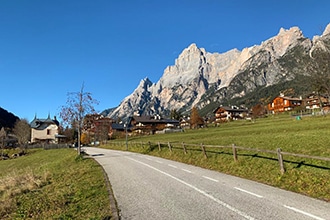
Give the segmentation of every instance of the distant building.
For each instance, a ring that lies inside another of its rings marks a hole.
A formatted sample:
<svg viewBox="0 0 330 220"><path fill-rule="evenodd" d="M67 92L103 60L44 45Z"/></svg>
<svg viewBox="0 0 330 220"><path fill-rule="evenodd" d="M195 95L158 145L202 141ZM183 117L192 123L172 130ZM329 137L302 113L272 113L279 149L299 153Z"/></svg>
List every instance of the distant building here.
<svg viewBox="0 0 330 220"><path fill-rule="evenodd" d="M109 136L111 139L112 133L112 125L115 121L112 119L99 114L89 114L84 117L84 120L82 132L83 133L87 135L90 142L103 141L109 140Z"/></svg>
<svg viewBox="0 0 330 220"><path fill-rule="evenodd" d="M311 94L309 94L304 100L304 104L306 109L320 109L322 107L329 106L329 102L328 97L327 97L323 95L317 95L313 93Z"/></svg>
<svg viewBox="0 0 330 220"><path fill-rule="evenodd" d="M46 143L56 143L58 142L59 134L58 136L59 123L56 118L52 119L51 120L50 115L48 115L48 118L44 119L40 119L35 116L34 120L30 123L31 131L31 143L41 142Z"/></svg>
<svg viewBox="0 0 330 220"><path fill-rule="evenodd" d="M242 119L248 114L248 110L247 109L243 109L235 106L221 106L219 107L212 112L215 114L215 123L228 122L226 121Z"/></svg>
<svg viewBox="0 0 330 220"><path fill-rule="evenodd" d="M180 127L184 129L186 128L190 128L191 124L190 126L190 117L183 117L181 118L180 119Z"/></svg>
<svg viewBox="0 0 330 220"><path fill-rule="evenodd" d="M287 97L282 94L281 95L273 99L271 103L268 104L268 110L272 112L273 114L276 113L282 112L291 111L295 108L301 106L303 102L302 98L288 97Z"/></svg>
<svg viewBox="0 0 330 220"><path fill-rule="evenodd" d="M154 116L134 116L129 118L129 122L128 125L131 129L133 132L140 133L145 133L154 134L159 131L165 131L165 129L169 130L173 129L177 129L181 126L179 126L179 121L174 119L165 119L161 117L158 115Z"/></svg>

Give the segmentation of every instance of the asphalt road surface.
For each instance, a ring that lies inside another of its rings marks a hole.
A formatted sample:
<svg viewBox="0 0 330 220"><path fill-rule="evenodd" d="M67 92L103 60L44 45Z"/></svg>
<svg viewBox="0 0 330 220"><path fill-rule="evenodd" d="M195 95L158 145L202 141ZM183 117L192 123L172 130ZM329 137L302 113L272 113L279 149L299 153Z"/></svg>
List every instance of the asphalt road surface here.
<svg viewBox="0 0 330 220"><path fill-rule="evenodd" d="M168 219L189 220L196 219L200 220L213 219L267 219L314 220L330 220L330 203L314 199L301 195L240 178L177 162L156 157L127 152L88 147L84 150L102 165L107 173L118 205L121 219L136 219L141 220L150 219L155 220Z"/></svg>

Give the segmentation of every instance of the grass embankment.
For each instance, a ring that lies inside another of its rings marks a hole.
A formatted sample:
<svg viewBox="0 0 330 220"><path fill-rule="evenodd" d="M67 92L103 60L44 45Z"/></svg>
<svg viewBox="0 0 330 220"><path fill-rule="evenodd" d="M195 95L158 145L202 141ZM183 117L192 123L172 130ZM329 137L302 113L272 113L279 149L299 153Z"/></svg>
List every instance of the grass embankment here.
<svg viewBox="0 0 330 220"><path fill-rule="evenodd" d="M183 142L187 143L224 146L230 146L234 144L242 147L263 149L276 151L280 147L282 151L317 156L330 157L330 117L304 117L301 121L287 115L281 116L270 116L269 118L259 119L255 122L242 121L238 121L222 124L218 127L212 127L194 130L187 130L182 133L152 135L140 137L129 137L128 141L129 145L129 150L145 153L215 170L229 174L242 177L306 195L328 201L330 201L330 162L289 156L284 155L284 163L286 170L285 174L281 174L276 154L263 153L257 152L238 150L238 161L234 162L232 149L228 148L206 148L208 159L204 157L200 148L196 147L187 146L188 154L184 154L181 143ZM174 147L171 153L165 144L160 152L158 149L157 142L167 143L171 142ZM146 142L150 141L153 144L151 149L147 147L142 148L138 142ZM119 146L109 144L107 147L112 148L126 150L123 139L123 144Z"/></svg>
<svg viewBox="0 0 330 220"><path fill-rule="evenodd" d="M29 150L28 155L16 159L0 161L0 219L98 219L102 219L111 215L110 210L109 196L101 167L93 159L82 159L82 157L77 157L75 151L71 149L45 150Z"/></svg>

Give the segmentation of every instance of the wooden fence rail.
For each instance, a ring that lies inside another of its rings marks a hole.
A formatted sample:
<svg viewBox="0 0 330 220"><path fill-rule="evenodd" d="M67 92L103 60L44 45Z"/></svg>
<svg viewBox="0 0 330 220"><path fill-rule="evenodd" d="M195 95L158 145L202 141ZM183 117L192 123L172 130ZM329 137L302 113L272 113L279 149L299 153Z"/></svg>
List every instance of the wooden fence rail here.
<svg viewBox="0 0 330 220"><path fill-rule="evenodd" d="M202 142L200 145L196 144L192 144L181 142L183 143L171 142L163 143L159 142L155 143L147 142L148 143L140 142L128 142L128 144L132 146L136 146L144 148L144 146L148 146L149 149L151 149L153 145L158 146L158 150L161 151L161 148L167 146L170 152L173 152L174 145L180 145L183 150L184 154L188 154L187 153L189 149L186 147L194 147L202 152L205 159L208 159L207 153L212 151L207 151L207 148L225 148L232 149L232 153L233 155L234 161L238 161L238 150L267 153L277 155L280 170L282 174L286 171L285 170L283 155L295 157L325 161L330 161L330 157L324 157L307 155L287 152L283 152L279 147L275 150L260 149L256 148L252 148L237 146L233 143L231 146L209 145L204 145ZM107 144L112 144L116 146L122 146L125 144L122 142L114 142L112 141Z"/></svg>

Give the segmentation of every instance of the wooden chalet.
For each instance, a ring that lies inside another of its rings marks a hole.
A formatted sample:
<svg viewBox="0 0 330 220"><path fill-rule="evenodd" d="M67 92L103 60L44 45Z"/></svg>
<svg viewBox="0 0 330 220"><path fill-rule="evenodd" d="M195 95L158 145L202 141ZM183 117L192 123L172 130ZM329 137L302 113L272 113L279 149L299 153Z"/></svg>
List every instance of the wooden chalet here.
<svg viewBox="0 0 330 220"><path fill-rule="evenodd" d="M231 120L235 120L242 119L248 114L248 110L246 109L239 108L235 106L230 106L232 107L226 106L221 106L219 107L212 112L215 114L215 123L219 123L226 122Z"/></svg>
<svg viewBox="0 0 330 220"><path fill-rule="evenodd" d="M272 102L268 104L268 110L272 112L273 114L276 113L282 112L291 111L295 108L301 106L303 102L302 98L289 97L283 96L285 95L280 95L272 100Z"/></svg>
<svg viewBox="0 0 330 220"><path fill-rule="evenodd" d="M180 122L180 127L184 129L185 128L190 128L191 124L190 123L190 117L185 118L187 117L183 117L181 118L179 124Z"/></svg>
<svg viewBox="0 0 330 220"><path fill-rule="evenodd" d="M179 121L174 119L165 119L161 117L158 115L154 116L133 116L129 118L128 126L129 126L132 132L147 134L154 134L158 131L162 131L166 129L175 129L179 127Z"/></svg>
<svg viewBox="0 0 330 220"><path fill-rule="evenodd" d="M308 109L320 109L320 108L325 106L329 106L329 101L327 97L323 95L317 95L313 93L309 95L308 95L304 101L305 108Z"/></svg>

